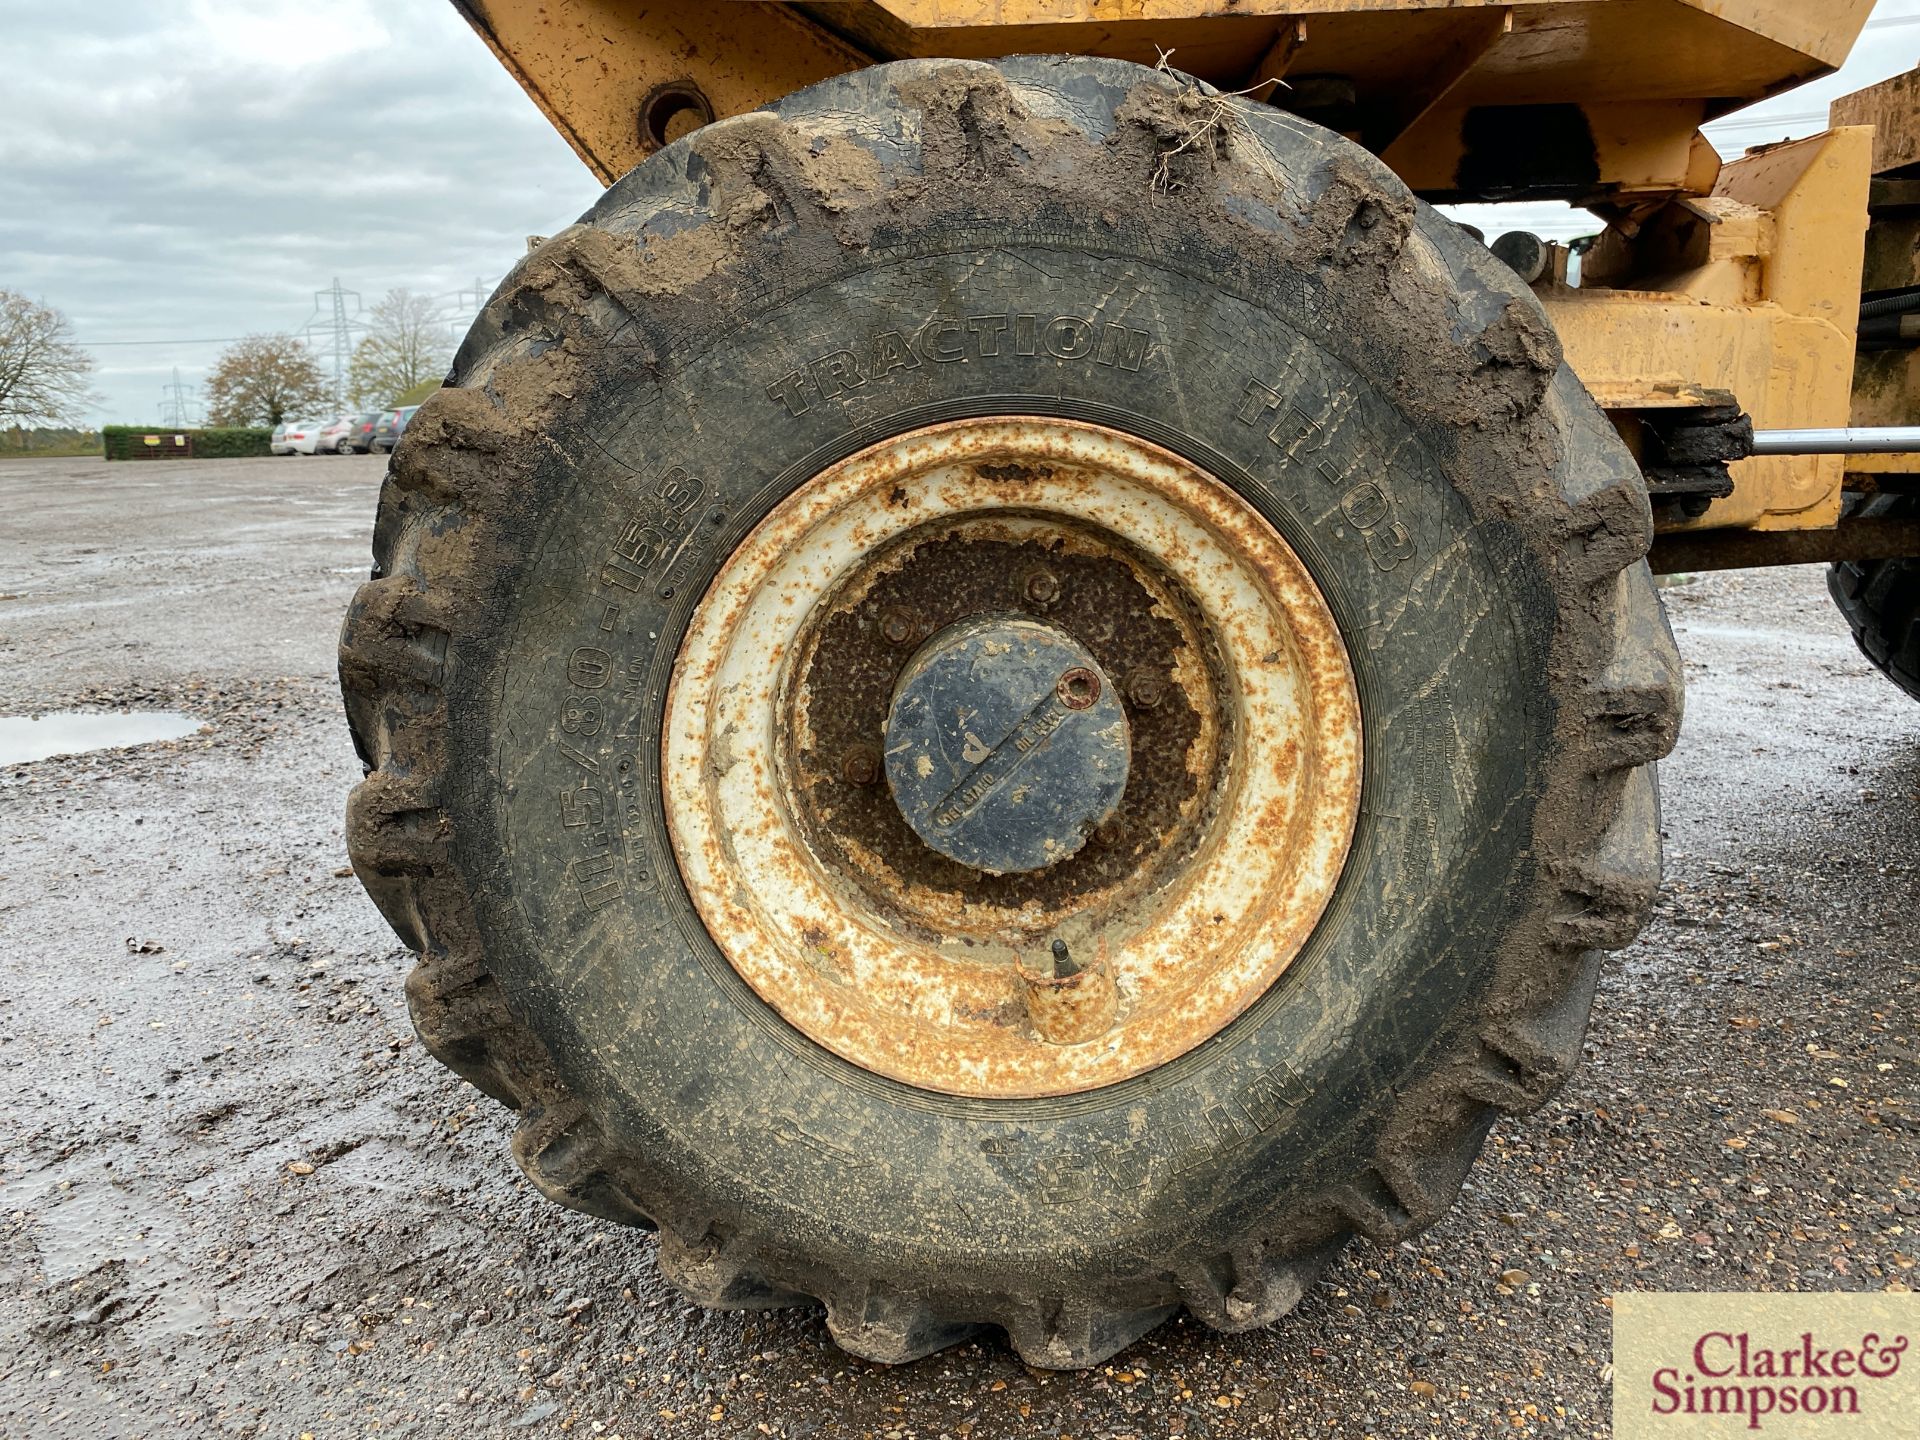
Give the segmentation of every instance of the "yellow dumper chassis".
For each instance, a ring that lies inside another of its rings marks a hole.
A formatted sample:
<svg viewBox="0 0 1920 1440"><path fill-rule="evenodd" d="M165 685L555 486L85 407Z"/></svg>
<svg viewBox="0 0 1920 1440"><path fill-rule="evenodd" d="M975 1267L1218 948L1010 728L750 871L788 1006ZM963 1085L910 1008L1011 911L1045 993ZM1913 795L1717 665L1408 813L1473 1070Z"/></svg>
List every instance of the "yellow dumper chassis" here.
<svg viewBox="0 0 1920 1440"><path fill-rule="evenodd" d="M1182 70L1340 130L1378 154L1418 193L1435 203L1557 198L1589 207L1605 227L1584 249L1573 284L1569 252L1521 234L1498 239L1494 248L1531 281L1558 329L1573 367L1625 435L1647 474L1659 532L1655 568L1700 568L1915 553L1910 524L1841 521L1844 494L1903 486L1912 455L1753 454L1748 433L1907 422L1913 416L1911 346L1857 351L1864 281L1869 298L1919 285L1912 242L1920 231L1920 181L1902 178L1920 157L1913 76L1841 101L1829 132L1723 161L1700 132L1707 121L1838 67L1866 24L1870 0L1161 0L833 0L796 4L652 0L456 0L458 8L598 177L609 183L659 147L707 120L757 108L823 78L888 59L1072 52L1155 63L1164 53Z"/></svg>

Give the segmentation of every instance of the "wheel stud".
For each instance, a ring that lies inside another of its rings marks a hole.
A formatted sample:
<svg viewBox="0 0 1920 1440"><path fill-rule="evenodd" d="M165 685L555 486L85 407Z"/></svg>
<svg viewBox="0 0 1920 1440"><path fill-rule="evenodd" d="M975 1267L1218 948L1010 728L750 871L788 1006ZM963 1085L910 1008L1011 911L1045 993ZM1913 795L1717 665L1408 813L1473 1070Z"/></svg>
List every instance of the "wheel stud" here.
<svg viewBox="0 0 1920 1440"><path fill-rule="evenodd" d="M1022 593L1027 601L1042 607L1048 606L1058 600L1062 592L1061 581L1052 571L1037 566L1027 573L1022 586Z"/></svg>
<svg viewBox="0 0 1920 1440"><path fill-rule="evenodd" d="M1125 686L1128 699L1137 707L1144 709L1153 709L1165 698L1166 680L1158 674L1147 670L1137 670L1129 676Z"/></svg>
<svg viewBox="0 0 1920 1440"><path fill-rule="evenodd" d="M903 646L911 642L919 631L913 616L903 609L896 607L890 607L880 615L879 625L882 636L892 645Z"/></svg>
<svg viewBox="0 0 1920 1440"><path fill-rule="evenodd" d="M872 785L878 780L880 772L880 760L876 751L868 746L854 746L844 754L840 767L841 777L849 784L863 787Z"/></svg>

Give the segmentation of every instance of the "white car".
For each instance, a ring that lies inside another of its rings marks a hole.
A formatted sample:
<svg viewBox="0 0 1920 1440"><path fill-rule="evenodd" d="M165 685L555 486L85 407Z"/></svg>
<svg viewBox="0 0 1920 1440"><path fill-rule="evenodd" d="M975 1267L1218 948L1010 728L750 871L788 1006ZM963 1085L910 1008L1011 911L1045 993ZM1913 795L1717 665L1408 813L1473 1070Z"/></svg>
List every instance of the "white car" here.
<svg viewBox="0 0 1920 1440"><path fill-rule="evenodd" d="M318 453L320 438L326 422L316 419L309 419L289 423L282 438L290 454L311 455Z"/></svg>
<svg viewBox="0 0 1920 1440"><path fill-rule="evenodd" d="M311 453L352 454L353 450L354 429L358 416L353 414L338 416L321 427L318 433L315 449Z"/></svg>
<svg viewBox="0 0 1920 1440"><path fill-rule="evenodd" d="M294 427L294 422L282 422L273 428L270 439L270 455L283 456L294 453L291 443L287 440L287 432Z"/></svg>

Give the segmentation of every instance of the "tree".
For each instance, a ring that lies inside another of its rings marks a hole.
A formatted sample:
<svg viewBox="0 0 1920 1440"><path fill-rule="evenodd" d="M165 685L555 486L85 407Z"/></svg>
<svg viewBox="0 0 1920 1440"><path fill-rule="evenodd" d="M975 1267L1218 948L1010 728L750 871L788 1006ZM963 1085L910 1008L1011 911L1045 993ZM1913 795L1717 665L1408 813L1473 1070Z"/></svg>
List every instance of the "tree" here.
<svg viewBox="0 0 1920 1440"><path fill-rule="evenodd" d="M447 341L444 321L438 318L431 300L396 288L370 310L370 332L357 343L351 357L348 390L353 405L385 408L398 403L398 397L428 381L438 380L447 368L450 347Z"/></svg>
<svg viewBox="0 0 1920 1440"><path fill-rule="evenodd" d="M286 421L307 417L329 405L330 389L312 353L303 342L288 334L256 334L243 338L223 351L207 384L209 423L215 426L276 426Z"/></svg>
<svg viewBox="0 0 1920 1440"><path fill-rule="evenodd" d="M22 433L26 428L74 423L94 398L87 384L93 369L93 359L72 340L69 322L61 312L10 290L0 289L0 427Z"/></svg>

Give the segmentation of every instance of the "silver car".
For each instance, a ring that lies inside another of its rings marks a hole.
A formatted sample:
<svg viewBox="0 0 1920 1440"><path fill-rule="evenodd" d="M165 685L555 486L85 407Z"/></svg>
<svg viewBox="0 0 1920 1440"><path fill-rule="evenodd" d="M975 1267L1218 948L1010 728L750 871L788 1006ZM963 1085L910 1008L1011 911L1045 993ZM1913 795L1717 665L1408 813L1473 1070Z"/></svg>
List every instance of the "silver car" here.
<svg viewBox="0 0 1920 1440"><path fill-rule="evenodd" d="M357 413L337 417L320 428L313 453L352 454L355 423L358 418Z"/></svg>

